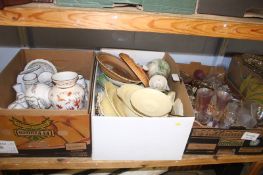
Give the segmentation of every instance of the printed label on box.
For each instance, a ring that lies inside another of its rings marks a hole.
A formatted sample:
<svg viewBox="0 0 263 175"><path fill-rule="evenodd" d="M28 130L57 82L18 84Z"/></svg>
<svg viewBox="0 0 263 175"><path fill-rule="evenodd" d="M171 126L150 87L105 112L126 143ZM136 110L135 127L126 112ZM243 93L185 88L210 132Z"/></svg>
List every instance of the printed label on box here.
<svg viewBox="0 0 263 175"><path fill-rule="evenodd" d="M254 141L258 138L260 134L257 133L245 132L241 138L241 139L245 140L249 140Z"/></svg>
<svg viewBox="0 0 263 175"><path fill-rule="evenodd" d="M0 153L18 153L18 151L16 145L14 141L6 141L0 140Z"/></svg>
<svg viewBox="0 0 263 175"><path fill-rule="evenodd" d="M236 139L238 138L221 138L218 143L218 146L227 147L236 147L243 146L244 142L244 140Z"/></svg>
<svg viewBox="0 0 263 175"><path fill-rule="evenodd" d="M66 150L83 150L87 148L86 143L69 143L71 144L66 144Z"/></svg>

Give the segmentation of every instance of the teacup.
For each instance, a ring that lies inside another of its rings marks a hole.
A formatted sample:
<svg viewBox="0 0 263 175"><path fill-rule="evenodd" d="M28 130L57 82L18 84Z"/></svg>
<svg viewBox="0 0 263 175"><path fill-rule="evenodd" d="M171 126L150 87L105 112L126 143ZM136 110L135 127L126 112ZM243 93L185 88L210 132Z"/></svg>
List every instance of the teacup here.
<svg viewBox="0 0 263 175"><path fill-rule="evenodd" d="M25 74L23 77L23 84L24 82L25 90L26 90L31 86L37 84L38 80L37 78L37 74L33 73L27 73L29 74Z"/></svg>
<svg viewBox="0 0 263 175"><path fill-rule="evenodd" d="M88 88L87 87L86 81L85 80L83 76L82 75L78 75L77 85L78 84L79 85L84 89Z"/></svg>
<svg viewBox="0 0 263 175"><path fill-rule="evenodd" d="M26 90L26 86L28 87L26 84L25 86L24 81L23 79L25 75L30 74L36 74L37 78L44 70L44 68L39 65L34 65L34 66L25 70L24 70L18 74L17 79L17 83L23 84L22 85L22 89L24 93Z"/></svg>
<svg viewBox="0 0 263 175"><path fill-rule="evenodd" d="M45 84L49 86L50 86L54 85L52 83L52 75L54 75L50 72L46 71L47 72L43 72L38 76L38 80L40 84L41 83Z"/></svg>

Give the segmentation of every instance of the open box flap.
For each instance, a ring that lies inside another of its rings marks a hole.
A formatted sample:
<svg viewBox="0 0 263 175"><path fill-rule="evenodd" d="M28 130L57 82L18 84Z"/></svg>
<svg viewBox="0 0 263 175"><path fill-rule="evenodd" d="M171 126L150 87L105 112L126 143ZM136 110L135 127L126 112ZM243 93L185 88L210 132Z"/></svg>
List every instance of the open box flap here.
<svg viewBox="0 0 263 175"><path fill-rule="evenodd" d="M176 93L176 98L182 99L181 100L183 104L184 110L184 116L190 117L194 117L194 113L192 105L190 101L189 96L186 90L186 88L183 82L174 82L171 75L168 78L168 82L170 89L174 89ZM166 60L170 66L171 70L171 74L179 74L179 70L178 66L173 59L167 52L164 57L164 60Z"/></svg>
<svg viewBox="0 0 263 175"><path fill-rule="evenodd" d="M11 103L12 103L15 98L15 92L12 87L16 82L17 75L22 71L25 65L24 54L22 50L20 50L0 74L0 98L1 96L0 104L0 108L7 108L7 106Z"/></svg>

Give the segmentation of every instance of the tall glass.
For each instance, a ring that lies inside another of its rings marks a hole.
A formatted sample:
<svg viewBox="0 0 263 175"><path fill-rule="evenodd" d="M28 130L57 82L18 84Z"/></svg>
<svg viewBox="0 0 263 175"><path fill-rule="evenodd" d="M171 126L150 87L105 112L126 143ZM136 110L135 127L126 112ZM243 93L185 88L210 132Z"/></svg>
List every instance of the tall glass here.
<svg viewBox="0 0 263 175"><path fill-rule="evenodd" d="M222 111L224 110L228 103L232 98L232 96L228 93L224 91L220 90L219 89L216 93L217 100L216 101L217 110Z"/></svg>
<svg viewBox="0 0 263 175"><path fill-rule="evenodd" d="M226 114L225 111L226 111L225 109L227 105L230 101L232 98L232 97L228 92L221 90L217 90L215 94L216 98L215 112L213 114L213 126L219 126L222 121L220 120L224 120L225 114Z"/></svg>
<svg viewBox="0 0 263 175"><path fill-rule="evenodd" d="M207 110L210 103L211 99L213 95L213 91L207 88L201 88L197 90L196 102L197 118L198 121L203 124L207 124L210 121L211 117L212 116L208 115Z"/></svg>

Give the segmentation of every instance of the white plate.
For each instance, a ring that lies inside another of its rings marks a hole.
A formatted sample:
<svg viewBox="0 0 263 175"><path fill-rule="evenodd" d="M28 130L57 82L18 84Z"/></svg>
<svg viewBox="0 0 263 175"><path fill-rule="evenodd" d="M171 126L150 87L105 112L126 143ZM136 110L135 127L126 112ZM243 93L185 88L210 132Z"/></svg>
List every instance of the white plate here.
<svg viewBox="0 0 263 175"><path fill-rule="evenodd" d="M172 115L183 116L184 114L183 104L181 100L178 98L177 98L174 103L172 109L171 113Z"/></svg>
<svg viewBox="0 0 263 175"><path fill-rule="evenodd" d="M145 89L138 90L133 93L130 98L132 106L138 111L143 114L147 116L156 117L164 116L170 112L172 108L172 102L168 96L161 92L160 91L148 88L143 88Z"/></svg>
<svg viewBox="0 0 263 175"><path fill-rule="evenodd" d="M31 61L25 66L24 70L27 70L32 68L38 65L43 69L43 72L49 72L53 74L57 73L57 70L55 66L50 62L46 60L42 59L36 59Z"/></svg>

